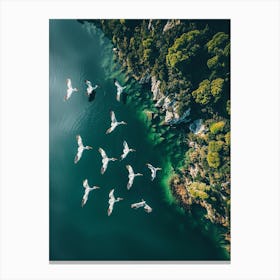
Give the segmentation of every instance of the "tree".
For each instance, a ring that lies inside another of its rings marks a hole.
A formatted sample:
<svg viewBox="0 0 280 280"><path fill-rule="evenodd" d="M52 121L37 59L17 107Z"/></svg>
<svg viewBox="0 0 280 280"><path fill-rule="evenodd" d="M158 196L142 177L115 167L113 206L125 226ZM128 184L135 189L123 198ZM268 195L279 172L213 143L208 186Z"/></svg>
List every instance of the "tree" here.
<svg viewBox="0 0 280 280"><path fill-rule="evenodd" d="M180 37L176 39L173 45L168 49L168 53L166 57L166 61L167 65L172 67L173 68L178 68L183 62L185 63L190 62L190 59L195 56L200 48L199 41L200 36L201 38L201 32L198 30L193 30L188 32L181 35Z"/></svg>
<svg viewBox="0 0 280 280"><path fill-rule="evenodd" d="M217 168L220 166L220 160L219 153L217 152L209 152L207 156L207 161L210 167Z"/></svg>
<svg viewBox="0 0 280 280"><path fill-rule="evenodd" d="M213 134L217 134L218 132L222 131L225 125L225 122L224 121L220 121L218 122L212 123L210 126L210 132Z"/></svg>
<svg viewBox="0 0 280 280"><path fill-rule="evenodd" d="M220 78L218 78L214 80L211 83L211 93L214 98L215 102L220 99L221 95L223 91L224 81L224 79Z"/></svg>
<svg viewBox="0 0 280 280"><path fill-rule="evenodd" d="M193 182L188 188L188 190L191 196L196 199L198 198L203 200L208 198L209 196L206 192L210 190L210 186L206 185L205 183L197 182Z"/></svg>
<svg viewBox="0 0 280 280"><path fill-rule="evenodd" d="M208 53L213 54L217 54L220 50L225 48L227 46L229 38L229 35L224 33L225 32L217 32L212 38L206 45L208 50Z"/></svg>
<svg viewBox="0 0 280 280"><path fill-rule="evenodd" d="M208 145L208 151L211 152L218 152L222 149L224 142L222 141L210 141Z"/></svg>
<svg viewBox="0 0 280 280"><path fill-rule="evenodd" d="M209 103L211 99L210 82L207 78L206 80L203 80L199 85L198 89L197 89L192 92L192 96L194 97L196 102L201 104L204 105L208 104Z"/></svg>

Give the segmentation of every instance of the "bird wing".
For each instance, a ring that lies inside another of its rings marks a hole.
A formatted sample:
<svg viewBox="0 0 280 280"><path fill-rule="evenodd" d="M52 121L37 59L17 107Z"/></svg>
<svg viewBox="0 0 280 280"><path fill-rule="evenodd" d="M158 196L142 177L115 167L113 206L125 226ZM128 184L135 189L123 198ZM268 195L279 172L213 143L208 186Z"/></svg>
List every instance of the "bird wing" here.
<svg viewBox="0 0 280 280"><path fill-rule="evenodd" d="M92 87L92 83L88 80L86 80L86 85L89 85L87 86Z"/></svg>
<svg viewBox="0 0 280 280"><path fill-rule="evenodd" d="M155 168L150 164L148 163L147 165L150 170L153 170Z"/></svg>
<svg viewBox="0 0 280 280"><path fill-rule="evenodd" d="M116 96L116 100L120 102L121 90L118 88Z"/></svg>
<svg viewBox="0 0 280 280"><path fill-rule="evenodd" d="M79 148L81 146L83 146L83 144L82 139L80 135L77 135L76 138Z"/></svg>
<svg viewBox="0 0 280 280"><path fill-rule="evenodd" d="M83 182L83 186L85 189L89 188L88 179L85 179Z"/></svg>
<svg viewBox="0 0 280 280"><path fill-rule="evenodd" d="M132 165L126 165L126 167L129 173L129 175L134 175L134 172L132 167L130 166Z"/></svg>
<svg viewBox="0 0 280 280"><path fill-rule="evenodd" d="M70 80L69 77L66 81L68 89L72 88L71 78Z"/></svg>
<svg viewBox="0 0 280 280"><path fill-rule="evenodd" d="M104 162L101 168L101 174L104 174L106 170L108 165L108 161Z"/></svg>
<svg viewBox="0 0 280 280"><path fill-rule="evenodd" d="M80 159L82 155L83 151L83 149L78 149L78 151L75 157L74 161L75 165Z"/></svg>
<svg viewBox="0 0 280 280"><path fill-rule="evenodd" d="M115 199L114 194L114 189L112 189L109 194L109 198L112 199L112 198Z"/></svg>
<svg viewBox="0 0 280 280"><path fill-rule="evenodd" d="M112 111L110 112L111 118L111 122L113 122L113 123L118 121L116 120L118 119L116 119L114 111Z"/></svg>
<svg viewBox="0 0 280 280"><path fill-rule="evenodd" d="M118 90L122 87L121 86L117 80L115 82L115 86L116 86Z"/></svg>
<svg viewBox="0 0 280 280"><path fill-rule="evenodd" d="M132 187L134 179L134 177L129 177L129 180L127 184L127 188L128 190Z"/></svg>
<svg viewBox="0 0 280 280"><path fill-rule="evenodd" d="M123 152L126 152L124 151L129 150L129 147L126 141L123 141L123 145L124 149Z"/></svg>
<svg viewBox="0 0 280 280"><path fill-rule="evenodd" d="M102 148L99 148L98 150L100 153L103 159L106 158L107 158L107 156L105 152Z"/></svg>
<svg viewBox="0 0 280 280"><path fill-rule="evenodd" d="M108 208L107 212L108 216L110 216L113 210L113 203L111 203Z"/></svg>
<svg viewBox="0 0 280 280"><path fill-rule="evenodd" d="M147 204L145 202L144 210L148 213L152 212L152 208Z"/></svg>
<svg viewBox="0 0 280 280"><path fill-rule="evenodd" d="M152 175L151 173L152 181L155 179L156 175L156 169L151 169Z"/></svg>
<svg viewBox="0 0 280 280"><path fill-rule="evenodd" d="M108 134L112 132L114 130L112 129L116 127L110 127L110 128L106 130L106 134Z"/></svg>

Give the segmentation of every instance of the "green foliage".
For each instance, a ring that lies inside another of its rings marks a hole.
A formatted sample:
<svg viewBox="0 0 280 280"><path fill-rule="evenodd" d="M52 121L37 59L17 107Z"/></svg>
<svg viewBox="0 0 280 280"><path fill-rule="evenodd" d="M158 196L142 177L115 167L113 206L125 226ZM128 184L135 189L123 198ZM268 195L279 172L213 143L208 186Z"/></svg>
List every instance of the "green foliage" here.
<svg viewBox="0 0 280 280"><path fill-rule="evenodd" d="M144 48L150 48L152 46L152 42L153 42L152 38L148 38L144 40L143 41L142 43Z"/></svg>
<svg viewBox="0 0 280 280"><path fill-rule="evenodd" d="M188 188L188 190L191 196L194 198L202 199L203 200L208 198L209 196L206 192L210 190L210 186L206 185L205 183L197 182L193 182Z"/></svg>
<svg viewBox="0 0 280 280"><path fill-rule="evenodd" d="M219 56L217 55L215 55L215 56L211 58L207 61L207 65L209 69L213 69L216 68L217 65L219 60Z"/></svg>
<svg viewBox="0 0 280 280"><path fill-rule="evenodd" d="M210 132L213 134L217 134L218 132L222 131L225 125L225 122L223 121L218 121L220 122L216 122L210 125Z"/></svg>
<svg viewBox="0 0 280 280"><path fill-rule="evenodd" d="M208 151L211 152L218 152L222 149L224 142L222 141L210 141L208 145Z"/></svg>
<svg viewBox="0 0 280 280"><path fill-rule="evenodd" d="M224 49L224 50L223 52L224 56L228 57L230 54L230 43L228 43Z"/></svg>
<svg viewBox="0 0 280 280"><path fill-rule="evenodd" d="M230 100L227 100L226 106L226 110L229 116L231 113L231 109Z"/></svg>
<svg viewBox="0 0 280 280"><path fill-rule="evenodd" d="M210 88L211 84L209 80L205 79L207 80L203 80L199 85L198 89L192 92L192 96L194 97L196 102L201 104L204 105L209 103L211 99L211 93Z"/></svg>
<svg viewBox="0 0 280 280"><path fill-rule="evenodd" d="M217 32L212 38L206 45L209 53L215 54L220 50L218 49L223 49L225 45L228 41L229 37L229 35L224 33L225 32Z"/></svg>
<svg viewBox="0 0 280 280"><path fill-rule="evenodd" d="M200 46L197 42L199 41L198 38L201 37L201 32L198 30L193 30L183 34L178 38L177 38L172 46L168 49L168 53L166 57L166 61L167 65L173 67L171 68L178 67L179 63L190 61L191 58L195 56L200 48Z"/></svg>
<svg viewBox="0 0 280 280"><path fill-rule="evenodd" d="M224 79L220 78L217 78L211 82L207 79L204 80L200 83L198 88L192 92L192 96L194 97L196 102L202 105L208 104L213 98L214 102L215 102L220 99L221 95L223 91Z"/></svg>
<svg viewBox="0 0 280 280"><path fill-rule="evenodd" d="M225 135L225 141L227 145L230 145L230 132L227 132Z"/></svg>
<svg viewBox="0 0 280 280"><path fill-rule="evenodd" d="M220 78L218 78L214 80L211 83L211 93L214 97L218 97L222 92L223 91L224 79Z"/></svg>
<svg viewBox="0 0 280 280"><path fill-rule="evenodd" d="M220 166L220 160L219 153L217 152L209 152L207 156L207 161L210 167L217 168Z"/></svg>

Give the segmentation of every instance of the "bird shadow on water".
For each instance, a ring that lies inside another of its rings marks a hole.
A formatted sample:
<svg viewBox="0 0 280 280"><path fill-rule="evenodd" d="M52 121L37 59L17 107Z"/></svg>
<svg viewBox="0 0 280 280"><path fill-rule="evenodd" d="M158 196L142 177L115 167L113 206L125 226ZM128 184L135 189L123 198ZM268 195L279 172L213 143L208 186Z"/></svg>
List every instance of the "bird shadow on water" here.
<svg viewBox="0 0 280 280"><path fill-rule="evenodd" d="M95 99L96 95L96 91L94 91L89 95L88 100L89 102L93 102Z"/></svg>

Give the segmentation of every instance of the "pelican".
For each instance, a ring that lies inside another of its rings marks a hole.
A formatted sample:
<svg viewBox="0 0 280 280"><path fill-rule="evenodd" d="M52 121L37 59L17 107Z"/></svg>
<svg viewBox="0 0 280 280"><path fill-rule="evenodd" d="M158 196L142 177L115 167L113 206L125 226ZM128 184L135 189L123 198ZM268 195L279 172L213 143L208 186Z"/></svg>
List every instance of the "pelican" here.
<svg viewBox="0 0 280 280"><path fill-rule="evenodd" d="M88 199L88 194L89 196L90 191L101 188L97 186L90 187L88 183L88 181L86 178L83 182L83 187L85 188L84 193L82 200L81 207L83 207L86 203Z"/></svg>
<svg viewBox="0 0 280 280"><path fill-rule="evenodd" d="M84 146L82 140L81 136L79 135L76 136L76 137L78 145L78 150L74 160L75 165L78 162L82 156L83 151L86 150L92 149L92 147L90 146Z"/></svg>
<svg viewBox="0 0 280 280"><path fill-rule="evenodd" d="M144 211L148 213L152 212L152 209L142 198L141 202L136 202L138 203L131 204L131 208L136 209L141 208L139 207L144 207Z"/></svg>
<svg viewBox="0 0 280 280"><path fill-rule="evenodd" d="M118 125L126 125L127 123L123 121L118 122L115 116L115 115L114 111L112 111L110 112L111 118L111 126L108 130L107 128L106 134L108 134L112 132Z"/></svg>
<svg viewBox="0 0 280 280"><path fill-rule="evenodd" d="M152 180L151 178L152 182L154 180L156 176L156 172L160 170L162 170L162 168L152 166L152 165L148 163L146 164L151 171L151 176Z"/></svg>
<svg viewBox="0 0 280 280"><path fill-rule="evenodd" d="M132 186L134 179L137 176L143 176L143 174L139 173L134 173L133 169L130 165L126 165L126 167L129 173L128 177L129 179L127 186L128 191Z"/></svg>
<svg viewBox="0 0 280 280"><path fill-rule="evenodd" d="M68 78L66 81L67 85L67 93L64 98L65 101L69 99L71 96L73 92L77 92L78 90L77 88L73 88L72 86L71 79Z"/></svg>
<svg viewBox="0 0 280 280"><path fill-rule="evenodd" d="M108 216L110 216L113 210L114 203L123 200L123 198L118 197L117 199L115 198L114 193L114 189L112 189L109 194L109 202L108 200L109 205L108 212L107 210Z"/></svg>
<svg viewBox="0 0 280 280"><path fill-rule="evenodd" d="M126 141L123 141L123 154L121 155L121 159L119 160L123 160L127 156L129 152L134 152L137 150L133 149L129 148L129 147Z"/></svg>
<svg viewBox="0 0 280 280"><path fill-rule="evenodd" d="M139 207L144 207L146 202L142 199L141 202L136 203L132 204L131 203L131 208L136 209L141 208Z"/></svg>
<svg viewBox="0 0 280 280"><path fill-rule="evenodd" d="M92 94L93 91L99 87L100 86L96 85L93 87L91 82L89 80L85 80L86 85L88 86L87 89L87 94L88 96Z"/></svg>
<svg viewBox="0 0 280 280"><path fill-rule="evenodd" d="M114 158L108 158L108 157L105 152L102 148L99 148L98 150L100 153L102 157L102 161L101 174L104 174L107 168L109 161L115 161L118 159Z"/></svg>
<svg viewBox="0 0 280 280"><path fill-rule="evenodd" d="M123 91L126 87L127 86L122 87L116 79L114 79L114 83L117 88L117 93L116 97L117 101L120 101L120 97Z"/></svg>

